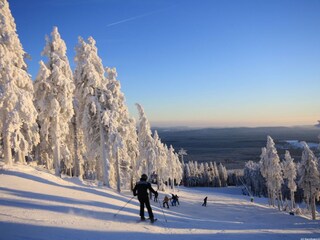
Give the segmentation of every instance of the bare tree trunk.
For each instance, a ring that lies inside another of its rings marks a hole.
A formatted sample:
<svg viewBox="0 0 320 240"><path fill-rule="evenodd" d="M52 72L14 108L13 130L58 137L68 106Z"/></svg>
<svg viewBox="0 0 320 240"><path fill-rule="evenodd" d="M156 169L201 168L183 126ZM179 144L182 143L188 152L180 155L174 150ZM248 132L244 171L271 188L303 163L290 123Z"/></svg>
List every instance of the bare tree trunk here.
<svg viewBox="0 0 320 240"><path fill-rule="evenodd" d="M159 190L160 186L160 181L159 174L157 171L157 179L156 177L157 185L157 190Z"/></svg>
<svg viewBox="0 0 320 240"><path fill-rule="evenodd" d="M136 180L135 182L136 178L135 177L136 173L135 168L136 164L134 160L133 160L131 164L132 165L131 174L131 189L132 191L134 187Z"/></svg>
<svg viewBox="0 0 320 240"><path fill-rule="evenodd" d="M102 109L101 106L99 102L97 102L97 109L99 129L100 137L100 162L102 170L102 177L103 185L110 187L110 180L109 182L110 176L110 166L109 157L107 153L107 149L105 135L106 137L105 129L101 121L102 117L101 116ZM98 94L96 89L96 91L95 94L98 99Z"/></svg>
<svg viewBox="0 0 320 240"><path fill-rule="evenodd" d="M40 138L40 142L36 147L35 145L34 152L34 159L37 163L39 165L43 165L43 162L40 156L41 142L41 135Z"/></svg>
<svg viewBox="0 0 320 240"><path fill-rule="evenodd" d="M117 190L120 194L121 190L121 182L120 171L119 156L119 152L117 149L116 158L116 167L117 183Z"/></svg>
<svg viewBox="0 0 320 240"><path fill-rule="evenodd" d="M59 128L59 118L57 115L56 118L53 124L52 133L54 145L53 148L53 156L54 160L55 174L56 176L60 176L60 143L59 139L60 137L58 132Z"/></svg>
<svg viewBox="0 0 320 240"><path fill-rule="evenodd" d="M312 220L316 220L316 209L315 198L315 194L313 194L313 195L310 200L311 200L311 206Z"/></svg>
<svg viewBox="0 0 320 240"><path fill-rule="evenodd" d="M277 195L277 199L278 209L280 212L281 208L281 202L280 204L281 200L281 197L282 199L281 194L278 190Z"/></svg>
<svg viewBox="0 0 320 240"><path fill-rule="evenodd" d="M23 164L25 164L25 153L24 155L23 151L19 150L17 153L17 162Z"/></svg>
<svg viewBox="0 0 320 240"><path fill-rule="evenodd" d="M101 151L100 158L102 170L102 177L103 185L110 187L109 176L110 166L109 162L107 158L107 153L105 136L105 132L104 128L101 123L100 126L100 147Z"/></svg>
<svg viewBox="0 0 320 240"><path fill-rule="evenodd" d="M312 194L312 191L311 182L309 182L310 190L309 196L310 200L310 204L311 210L312 220L316 220L316 211L315 198L315 194Z"/></svg>
<svg viewBox="0 0 320 240"><path fill-rule="evenodd" d="M72 126L73 124L74 140L74 157L73 168L74 176L78 177L82 175L82 173L80 163L80 159L78 153L79 152L78 147L78 138L77 129L76 118L76 114L74 114L73 119L73 121L71 121Z"/></svg>
<svg viewBox="0 0 320 240"><path fill-rule="evenodd" d="M272 198L271 200L272 197L269 189L267 189L268 198L269 206L273 205L272 204Z"/></svg>
<svg viewBox="0 0 320 240"><path fill-rule="evenodd" d="M291 191L291 210L295 208L295 202L294 195L294 191Z"/></svg>
<svg viewBox="0 0 320 240"><path fill-rule="evenodd" d="M273 207L275 207L275 195L273 191L271 193L271 202Z"/></svg>
<svg viewBox="0 0 320 240"><path fill-rule="evenodd" d="M5 163L8 165L12 165L13 161L12 159L12 155L10 139L10 134L7 128L8 128L7 124L4 124L3 129L3 150ZM6 123L6 120L5 121Z"/></svg>

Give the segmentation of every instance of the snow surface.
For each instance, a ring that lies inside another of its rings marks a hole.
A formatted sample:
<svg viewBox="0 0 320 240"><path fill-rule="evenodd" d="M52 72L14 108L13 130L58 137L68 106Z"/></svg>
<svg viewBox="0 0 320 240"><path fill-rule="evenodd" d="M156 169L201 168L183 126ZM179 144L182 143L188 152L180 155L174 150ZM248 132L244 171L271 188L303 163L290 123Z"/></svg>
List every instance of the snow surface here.
<svg viewBox="0 0 320 240"><path fill-rule="evenodd" d="M133 196L129 191L119 194L114 191L89 182L85 182L75 178L60 178L38 167L15 165L11 167L0 165L0 239L7 240L17 239L50 240L56 239L63 240L81 240L88 239L92 240L153 239L248 239L287 239L320 238L320 220L313 221L299 216L292 216L287 213L268 207L265 199L254 199L253 204L247 196L242 196L239 188L232 187L226 188L188 188L180 187L175 191L179 195L180 205L169 209L164 209L165 219L159 203L152 202L154 213L158 220L154 225L147 222L138 222L138 202L135 197L115 218L114 214ZM204 196L208 196L208 204L206 208L201 206ZM160 192L159 199L163 199L164 193Z"/></svg>

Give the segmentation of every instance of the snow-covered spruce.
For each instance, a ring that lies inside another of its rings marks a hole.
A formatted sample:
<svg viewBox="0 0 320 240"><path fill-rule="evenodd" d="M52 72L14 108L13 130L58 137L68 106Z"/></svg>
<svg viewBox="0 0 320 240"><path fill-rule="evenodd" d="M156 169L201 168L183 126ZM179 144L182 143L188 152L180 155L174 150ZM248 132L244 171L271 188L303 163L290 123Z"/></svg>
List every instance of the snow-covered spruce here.
<svg viewBox="0 0 320 240"><path fill-rule="evenodd" d="M110 110L110 117L105 113L102 120L107 129L107 133L108 145L111 146L111 154L110 158L112 163L111 166L111 175L114 179L110 182L117 182L117 190L120 191L121 187L127 189L133 185L138 176L136 174L136 159L139 154L137 133L134 119L129 116L128 108L125 103L125 99L124 95L121 91L121 87L120 82L116 79L117 73L115 68L106 68L107 76L107 90L111 93L110 97L104 100L109 101L108 106Z"/></svg>
<svg viewBox="0 0 320 240"><path fill-rule="evenodd" d="M285 154L285 159L283 163L282 164L284 179L287 179L288 184L287 182L288 187L290 190L291 208L292 209L296 208L295 207L294 191L295 193L297 189L296 181L295 183L295 181L297 176L297 172L296 165L293 160L294 160L291 156L289 151L286 151Z"/></svg>
<svg viewBox="0 0 320 240"><path fill-rule="evenodd" d="M155 151L154 142L152 136L151 127L143 108L140 104L136 103L136 106L138 110L139 114L139 119L137 132L138 132L139 154L137 161L137 166L139 166L138 174L139 173L146 173L149 177L151 174L155 169L156 154Z"/></svg>
<svg viewBox="0 0 320 240"><path fill-rule="evenodd" d="M139 173L147 173L148 176L155 174L157 175L158 185L159 188L164 189L164 185L161 183L165 182L170 183L171 188L174 189L174 183L179 184L182 179L182 175L183 171L181 162L180 162L177 154L172 146L170 146L169 150L167 146L162 144L156 131L152 138L152 134L150 124L142 106L140 104L136 104L139 114L138 130L139 153L137 164L137 168Z"/></svg>
<svg viewBox="0 0 320 240"><path fill-rule="evenodd" d="M16 25L12 16L7 0L1 0L0 3L0 86L0 124L3 140L3 151L5 162L10 166L13 162L12 152L14 152L14 156L17 162L24 163L26 156L30 156L33 146L39 143L38 127L36 121L37 117L37 113L33 103L33 85L30 76L27 72L27 67L24 58L26 56L16 32Z"/></svg>
<svg viewBox="0 0 320 240"><path fill-rule="evenodd" d="M268 191L268 195L270 200L270 203L273 207L275 204L275 199L277 199L278 204L278 208L280 211L280 206L282 198L281 190L281 186L283 182L282 170L281 167L280 163L280 159L277 153L273 139L269 136L267 138L267 147L262 149L261 160L261 168L260 168L262 176L266 179L266 182Z"/></svg>
<svg viewBox="0 0 320 240"><path fill-rule="evenodd" d="M102 122L102 118L108 111L106 98L111 96L111 93L106 89L107 85L107 81L105 77L105 71L101 60L98 55L98 51L95 45L95 41L92 37L88 38L88 42L86 42L80 37L76 49L76 55L75 59L76 65L74 76L76 87L76 97L78 104L78 109L77 124L83 131L84 138L86 149L86 153L85 174L87 178L99 179L105 185L110 187L110 148L107 147L106 142L106 130Z"/></svg>
<svg viewBox="0 0 320 240"><path fill-rule="evenodd" d="M316 218L316 207L315 200L320 198L320 176L318 166L318 160L314 154L310 149L306 142L301 142L304 148L302 155L301 162L298 169L299 175L301 176L299 181L298 183L300 187L304 190L304 195L307 200L307 203L310 205L312 218L314 221Z"/></svg>
<svg viewBox="0 0 320 240"><path fill-rule="evenodd" d="M139 153L138 145L138 141L134 119L130 117L125 101L124 95L121 91L120 82L116 79L117 73L115 68L104 68L98 54L94 39L90 37L86 43L81 37L76 50L76 56L75 60L77 64L75 72L75 82L77 86L76 94L77 106L77 124L82 130L84 136L86 148L86 152L85 173L86 177L101 180L104 185L112 187L120 191L122 187L127 189L131 186L137 178L136 171L136 159Z"/></svg>
<svg viewBox="0 0 320 240"><path fill-rule="evenodd" d="M66 53L67 48L65 42L62 40L57 27L54 27L50 38L46 36L46 45L41 55L48 57L48 61L45 65L41 60L40 65L40 69L35 82L35 103L39 112L39 121L42 144L40 146L40 155L44 162L50 170L54 166L56 176L61 174L61 170L60 162L63 164L64 172L72 168L74 155L69 150L69 145L74 143L66 140L69 133L69 127L74 113L73 108L73 98L74 86L72 73ZM50 159L53 159L53 165L52 163Z"/></svg>
<svg viewBox="0 0 320 240"><path fill-rule="evenodd" d="M247 191L251 191L249 193L243 192L247 194L251 194L254 196L259 196L259 197L263 196L267 196L266 182L260 171L261 167L261 161L257 163L256 163L252 161L248 161L245 165L244 172L244 183L248 189ZM262 148L262 152L265 152L266 148ZM261 155L264 156L264 154Z"/></svg>

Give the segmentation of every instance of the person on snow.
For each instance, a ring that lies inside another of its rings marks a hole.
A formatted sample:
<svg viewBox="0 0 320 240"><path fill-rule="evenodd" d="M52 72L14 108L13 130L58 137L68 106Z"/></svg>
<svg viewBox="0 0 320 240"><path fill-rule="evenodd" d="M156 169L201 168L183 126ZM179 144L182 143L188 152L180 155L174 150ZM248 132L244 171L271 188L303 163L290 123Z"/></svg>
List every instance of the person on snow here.
<svg viewBox="0 0 320 240"><path fill-rule="evenodd" d="M176 198L174 194L170 194L173 196L171 198L171 202L172 206L176 206Z"/></svg>
<svg viewBox="0 0 320 240"><path fill-rule="evenodd" d="M163 202L163 206L164 208L166 204L167 206L168 209L169 207L169 203L168 205L169 200L168 196L165 196Z"/></svg>
<svg viewBox="0 0 320 240"><path fill-rule="evenodd" d="M149 182L147 182L147 178L148 178L146 174L142 174L140 179L141 180L137 182L133 190L133 194L134 196L138 196L138 199L140 203L140 216L142 221L145 221L144 212L144 205L145 205L148 211L150 221L152 222L156 221L154 219L154 217L150 204L148 192L147 190L150 189L148 190L156 195L154 196L158 196L158 192L154 190Z"/></svg>
<svg viewBox="0 0 320 240"><path fill-rule="evenodd" d="M176 201L178 205L180 205L179 200L179 199L178 195L175 195Z"/></svg>
<svg viewBox="0 0 320 240"><path fill-rule="evenodd" d="M202 206L206 206L207 204L207 195L204 199L204 201L202 205Z"/></svg>
<svg viewBox="0 0 320 240"><path fill-rule="evenodd" d="M158 202L158 195L154 194L154 202Z"/></svg>

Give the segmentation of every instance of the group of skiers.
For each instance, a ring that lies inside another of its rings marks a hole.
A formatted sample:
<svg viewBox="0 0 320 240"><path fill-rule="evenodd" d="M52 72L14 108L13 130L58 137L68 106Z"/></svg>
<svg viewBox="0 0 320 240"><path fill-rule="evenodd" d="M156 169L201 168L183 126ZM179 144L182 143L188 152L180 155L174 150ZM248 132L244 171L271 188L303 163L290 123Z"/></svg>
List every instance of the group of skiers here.
<svg viewBox="0 0 320 240"><path fill-rule="evenodd" d="M154 201L158 203L158 192L153 189L151 185L151 183L147 182L148 178L146 174L142 174L140 180L136 184L133 190L133 194L134 196L138 196L138 199L140 203L140 215L141 221L145 221L146 219L144 215L144 207L146 206L149 216L149 218L152 224L156 220L154 217L150 203L148 191L149 190L151 195L152 192L154 195ZM163 201L163 203L162 201L164 209L165 207L169 208L169 202L170 200L172 206L180 205L178 195L172 194L170 199L166 194ZM205 197L204 202L201 206L206 206L207 202L207 197Z"/></svg>
<svg viewBox="0 0 320 240"><path fill-rule="evenodd" d="M169 201L170 201L172 206L177 206L177 204L180 205L179 200L179 199L178 195L170 194L172 195L170 199L166 194L163 201L163 205L164 209L165 207L169 208Z"/></svg>

